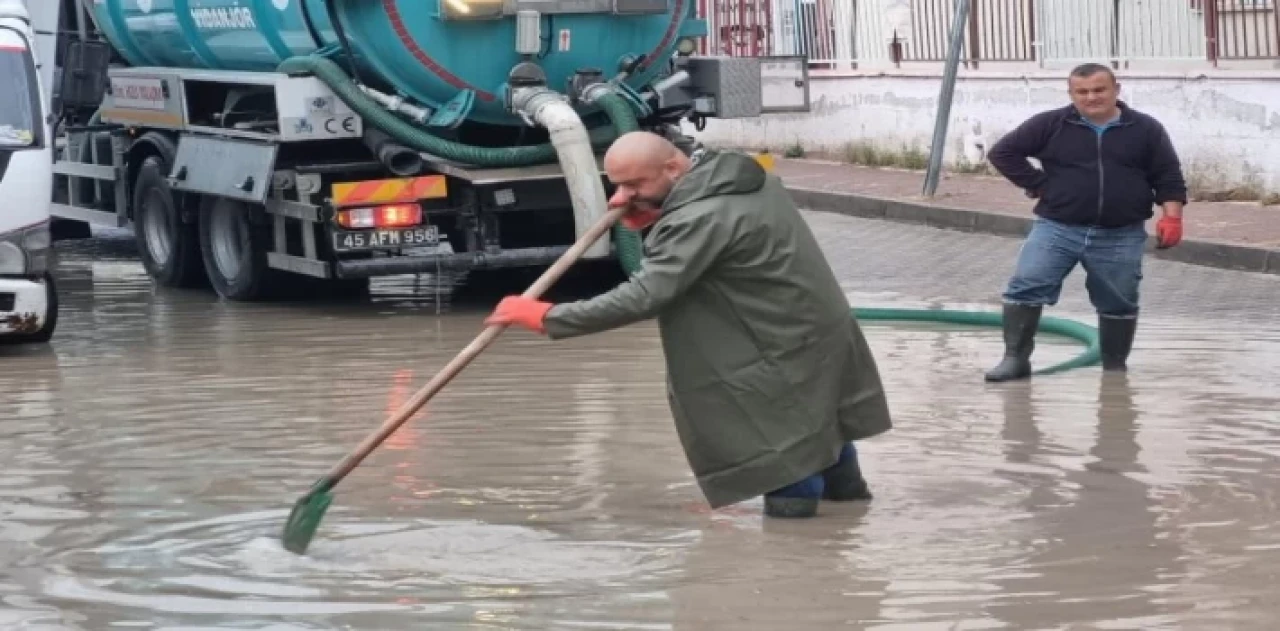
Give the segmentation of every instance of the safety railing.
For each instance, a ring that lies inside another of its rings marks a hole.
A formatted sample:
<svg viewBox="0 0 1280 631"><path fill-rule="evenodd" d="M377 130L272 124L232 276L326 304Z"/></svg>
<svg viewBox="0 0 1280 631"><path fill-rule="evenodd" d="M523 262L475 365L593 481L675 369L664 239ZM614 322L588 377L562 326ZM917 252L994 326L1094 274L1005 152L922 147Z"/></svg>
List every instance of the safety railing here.
<svg viewBox="0 0 1280 631"><path fill-rule="evenodd" d="M963 30L962 61L971 68L985 62L1067 64L1087 61L1109 63L1121 67L1133 61L1210 62L1280 58L1280 0L971 0L971 12ZM814 69L841 69L895 65L905 62L941 62L945 59L956 0L699 0L699 14L709 22L710 32L702 52L734 56L805 55Z"/></svg>
<svg viewBox="0 0 1280 631"><path fill-rule="evenodd" d="M1210 61L1227 60L1280 58L1280 11L1277 6L1277 0L1219 0L1215 2L1202 0L1192 0L1204 14L1205 30Z"/></svg>
<svg viewBox="0 0 1280 631"><path fill-rule="evenodd" d="M1033 45L1036 29L1034 0L971 0L970 12L963 33L962 60L971 65L983 61L1031 61L1035 58ZM908 37L898 37L897 41L901 46L901 61L945 61L949 35L955 15L955 0L910 0L910 29Z"/></svg>

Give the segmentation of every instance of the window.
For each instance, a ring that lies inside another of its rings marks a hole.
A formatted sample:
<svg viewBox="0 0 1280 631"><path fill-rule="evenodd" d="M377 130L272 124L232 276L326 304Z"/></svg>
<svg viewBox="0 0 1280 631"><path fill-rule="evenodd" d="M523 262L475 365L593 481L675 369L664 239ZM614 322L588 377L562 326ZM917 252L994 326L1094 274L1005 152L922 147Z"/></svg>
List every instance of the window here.
<svg viewBox="0 0 1280 631"><path fill-rule="evenodd" d="M6 86L0 92L0 149L29 148L39 147L42 136L41 96L39 92L34 61L25 37L16 30L0 26L0 85Z"/></svg>

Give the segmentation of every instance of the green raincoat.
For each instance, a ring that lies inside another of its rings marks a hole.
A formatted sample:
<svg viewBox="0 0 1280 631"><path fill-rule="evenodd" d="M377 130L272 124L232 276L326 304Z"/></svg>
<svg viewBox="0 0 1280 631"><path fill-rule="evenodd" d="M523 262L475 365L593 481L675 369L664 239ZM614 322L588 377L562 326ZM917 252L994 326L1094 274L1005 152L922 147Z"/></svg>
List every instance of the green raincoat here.
<svg viewBox="0 0 1280 631"><path fill-rule="evenodd" d="M544 322L552 340L595 333L657 316L667 365L669 403L688 462L712 509L733 504L787 485L833 465L844 442L878 435L892 428L886 398L874 359L841 288L811 232L779 180L744 154L705 150L690 171L675 184L646 240L642 270L614 289L591 299L553 306Z"/></svg>

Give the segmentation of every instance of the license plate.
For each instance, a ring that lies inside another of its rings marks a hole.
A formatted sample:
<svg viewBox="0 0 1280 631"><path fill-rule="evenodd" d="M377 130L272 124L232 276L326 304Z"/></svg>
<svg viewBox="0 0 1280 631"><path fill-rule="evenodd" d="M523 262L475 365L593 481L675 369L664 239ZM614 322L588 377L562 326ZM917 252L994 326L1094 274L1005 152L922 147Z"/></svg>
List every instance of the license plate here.
<svg viewBox="0 0 1280 631"><path fill-rule="evenodd" d="M380 229L353 231L336 230L333 234L333 246L336 251L343 252L365 250L428 246L438 245L439 241L439 229L435 226L396 229Z"/></svg>

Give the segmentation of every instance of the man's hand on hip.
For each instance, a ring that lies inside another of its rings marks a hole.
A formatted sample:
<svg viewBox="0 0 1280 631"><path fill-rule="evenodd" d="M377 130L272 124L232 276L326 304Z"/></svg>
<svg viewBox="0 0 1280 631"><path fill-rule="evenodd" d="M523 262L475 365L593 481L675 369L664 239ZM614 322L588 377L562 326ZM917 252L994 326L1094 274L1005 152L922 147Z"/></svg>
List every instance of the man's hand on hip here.
<svg viewBox="0 0 1280 631"><path fill-rule="evenodd" d="M493 313L485 320L485 324L517 325L540 334L545 334L545 328L543 324L546 314L553 307L552 303L541 301L520 296L507 296L500 301Z"/></svg>

